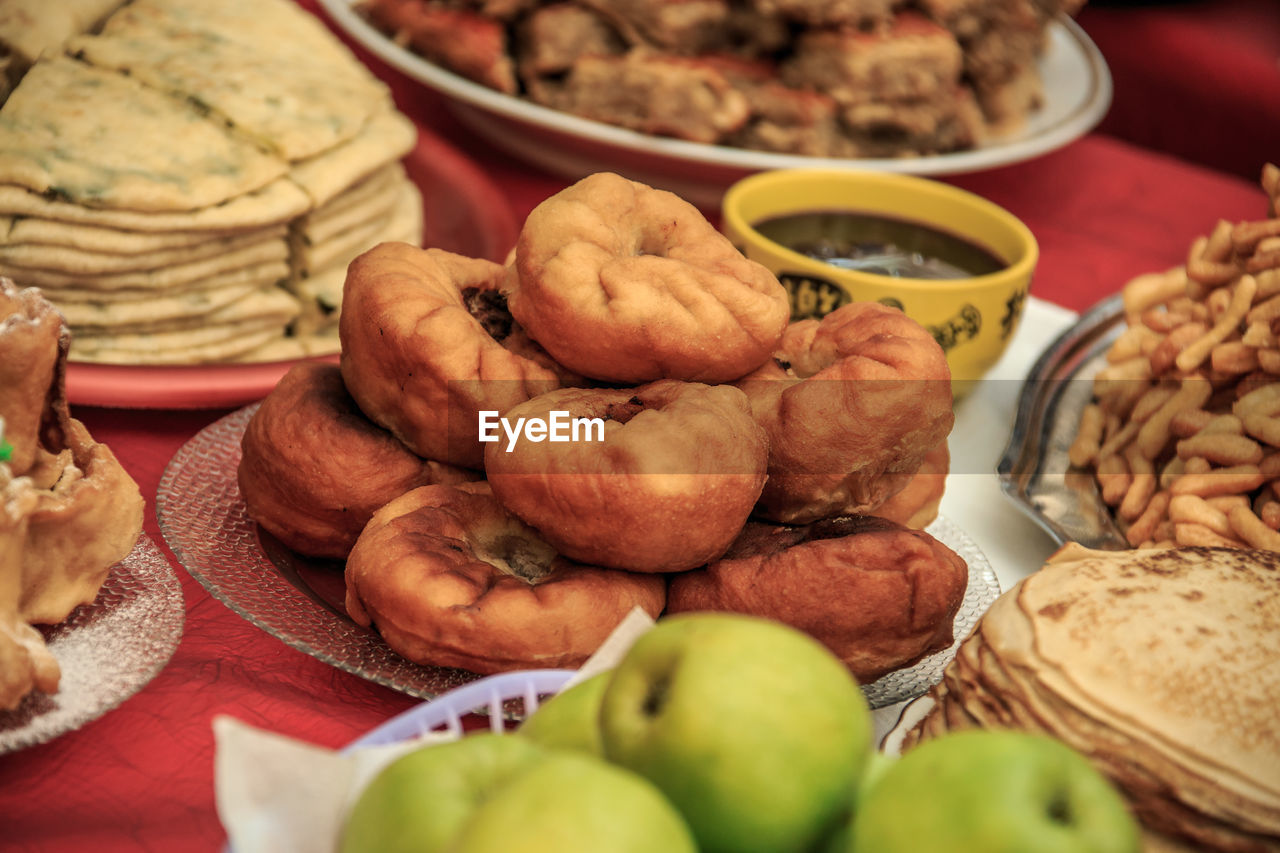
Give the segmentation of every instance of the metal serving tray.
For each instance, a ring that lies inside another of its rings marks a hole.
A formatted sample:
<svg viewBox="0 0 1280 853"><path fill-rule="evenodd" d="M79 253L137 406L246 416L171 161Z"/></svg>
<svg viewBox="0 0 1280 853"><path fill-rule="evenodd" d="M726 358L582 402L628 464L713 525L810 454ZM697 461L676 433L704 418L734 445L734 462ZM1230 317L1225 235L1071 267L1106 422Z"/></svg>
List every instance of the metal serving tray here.
<svg viewBox="0 0 1280 853"><path fill-rule="evenodd" d="M1060 544L1073 541L1092 548L1115 550L1129 548L1101 497L1091 472L1072 468L1067 455L1082 411L1092 398L1093 377L1106 363L1105 352L1126 326L1119 293L1095 305L1053 341L1034 364L1020 392L1013 430L996 470L1002 491Z"/></svg>

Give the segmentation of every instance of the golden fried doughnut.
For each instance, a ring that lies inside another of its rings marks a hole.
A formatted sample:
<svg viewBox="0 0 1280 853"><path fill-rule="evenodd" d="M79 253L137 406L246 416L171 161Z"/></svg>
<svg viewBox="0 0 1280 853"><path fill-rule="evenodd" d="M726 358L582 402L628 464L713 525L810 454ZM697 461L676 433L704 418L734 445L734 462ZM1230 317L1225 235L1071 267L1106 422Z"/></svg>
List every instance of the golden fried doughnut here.
<svg viewBox="0 0 1280 853"><path fill-rule="evenodd" d="M505 268L485 260L467 258L437 249L421 249L402 243L382 243L360 256L348 266L339 326L342 347L341 370L348 389L367 416L396 435L409 448L423 457L466 467L480 468L484 452L477 440L476 413L481 410L503 411L537 394L560 387L570 377L512 322L500 290Z"/></svg>
<svg viewBox="0 0 1280 853"><path fill-rule="evenodd" d="M423 459L406 448L397 438L365 417L346 390L338 365L304 362L291 368L262 402L250 420L241 441L242 455L236 476L250 516L285 545L300 553L319 557L344 558L375 511L394 498L421 485L457 483L480 478L477 472Z"/></svg>
<svg viewBox="0 0 1280 853"><path fill-rule="evenodd" d="M718 610L751 614L784 622L809 633L837 654L861 682L867 683L952 645L954 619L967 588L968 570L964 560L928 534L873 517L852 517L820 521L803 527L786 527L750 522L723 558L705 568L670 577L667 612Z"/></svg>
<svg viewBox="0 0 1280 853"><path fill-rule="evenodd" d="M407 493L377 511L347 557L347 612L359 625L374 625L395 652L417 663L460 668L482 674L527 668L576 667L586 660L635 606L656 618L665 603L665 580L657 577L581 565L561 557L537 533L507 511L495 500L484 482L456 486L426 486Z"/></svg>
<svg viewBox="0 0 1280 853"><path fill-rule="evenodd" d="M925 329L895 308L866 302L845 305L820 320L801 320L789 326L773 359L736 384L748 394L755 419L764 426L770 442L768 480L756 511L761 517L786 523L799 523L843 515L871 513L904 486L921 464L927 452L946 439L954 422L949 369L942 349Z"/></svg>
<svg viewBox="0 0 1280 853"><path fill-rule="evenodd" d="M47 646L44 635L24 620L19 610L23 591L23 559L29 523L28 518L38 500L35 487L28 477L14 478L6 462L0 460L0 710L14 710L33 689L49 694L57 691L61 674L59 663Z"/></svg>
<svg viewBox="0 0 1280 853"><path fill-rule="evenodd" d="M138 486L107 445L96 442L81 422L68 416L46 424L42 446L35 465L26 473L39 488L35 510L30 515L24 554L24 584L21 612L26 621L37 624L56 624L65 620L78 605L93 603L112 566L129 555L143 529L144 500Z"/></svg>
<svg viewBox="0 0 1280 853"><path fill-rule="evenodd" d="M47 414L51 388L65 380L58 374L64 371L70 331L61 313L35 288L20 288L10 279L0 276L0 372L0 415L4 420L3 434L13 449L9 465L14 476L22 476L34 464L37 454L41 424Z"/></svg>
<svg viewBox="0 0 1280 853"><path fill-rule="evenodd" d="M492 490L507 508L533 526L564 555L589 563L643 572L681 571L717 558L738 534L764 484L767 447L763 431L752 419L746 397L735 388L667 380L629 389L564 389L538 397L508 411L507 420L551 423L555 411L569 418L600 419L599 435L583 429L579 440L559 441L504 440L487 445L485 463Z"/></svg>
<svg viewBox="0 0 1280 853"><path fill-rule="evenodd" d="M63 317L37 288L19 289L10 279L0 276L0 417L6 422L6 438L15 448L6 474L29 479L34 498L22 513L25 530L21 552L22 581L17 615L22 621L40 624L61 623L77 606L93 602L114 564L129 555L142 529L144 501L137 485L106 446L95 441L81 422L71 417L65 389L66 365L71 336Z"/></svg>
<svg viewBox="0 0 1280 853"><path fill-rule="evenodd" d="M920 467L903 488L892 496L875 510L875 515L914 529L924 529L937 518L941 500L945 491L946 478L949 472L950 458L948 445L945 440L927 453Z"/></svg>
<svg viewBox="0 0 1280 853"><path fill-rule="evenodd" d="M541 203L530 213L520 233L507 286L511 313L558 362L582 374L610 382L636 384L666 377L712 383L735 380L755 368L771 355L790 316L786 293L772 273L746 258L691 205L675 195L608 173L595 173Z"/></svg>

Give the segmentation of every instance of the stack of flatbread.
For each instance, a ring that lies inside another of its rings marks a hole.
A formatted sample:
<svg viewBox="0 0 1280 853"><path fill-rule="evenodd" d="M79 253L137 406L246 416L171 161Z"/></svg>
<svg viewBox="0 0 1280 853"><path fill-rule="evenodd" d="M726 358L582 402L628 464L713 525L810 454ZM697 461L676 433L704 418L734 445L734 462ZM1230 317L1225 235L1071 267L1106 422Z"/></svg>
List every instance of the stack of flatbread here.
<svg viewBox="0 0 1280 853"><path fill-rule="evenodd" d="M943 681L928 695L936 704L905 738L904 747L951 730L979 727L1004 727L1046 732L1084 753L1119 786L1148 831L1150 849L1280 850L1280 556L1274 552L1208 548L1099 552L1072 545L1063 549L1042 569L999 598L961 646Z"/></svg>
<svg viewBox="0 0 1280 853"><path fill-rule="evenodd" d="M94 28L121 5L122 0L58 0L52 3L47 0L4 0L0 5L0 102L6 97L12 87L41 55L50 50L56 50L70 38Z"/></svg>
<svg viewBox="0 0 1280 853"><path fill-rule="evenodd" d="M38 286L64 312L73 329L73 360L146 364L278 359L338 350L336 326L345 266L359 253L385 239L421 243L421 199L399 161L417 141L413 124L395 110L387 90L318 20L287 0L137 0L110 14L96 32L73 36L35 59L0 109L0 272L24 286Z"/></svg>

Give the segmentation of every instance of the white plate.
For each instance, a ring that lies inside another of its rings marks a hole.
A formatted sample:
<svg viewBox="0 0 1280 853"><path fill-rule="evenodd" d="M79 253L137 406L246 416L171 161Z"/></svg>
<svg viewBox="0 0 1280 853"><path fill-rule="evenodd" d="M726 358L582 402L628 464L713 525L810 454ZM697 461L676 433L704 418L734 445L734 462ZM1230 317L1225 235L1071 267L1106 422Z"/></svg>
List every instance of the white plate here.
<svg viewBox="0 0 1280 853"><path fill-rule="evenodd" d="M936 703L932 695L924 694L909 702L902 709L901 714L893 727L888 732L880 743L880 751L887 756L896 757L901 755L903 742L908 732L918 724L932 709Z"/></svg>
<svg viewBox="0 0 1280 853"><path fill-rule="evenodd" d="M990 562L1002 590L1008 590L1020 580L1039 568L1058 545L1033 519L1016 509L1004 494L995 470L1013 425L1020 393L1029 371L1047 343L1077 320L1075 313L1032 296L1028 298L1023 319L1003 356L971 393L956 406L956 422L949 439L952 464L939 512L967 533ZM873 717L877 742L897 724L904 705L900 703L875 710Z"/></svg>
<svg viewBox="0 0 1280 853"><path fill-rule="evenodd" d="M827 158L771 153L657 137L574 116L487 88L441 68L391 40L353 10L356 0L317 0L332 20L354 40L411 78L445 95L459 120L499 148L547 170L574 180L600 170L618 171L643 182L669 189L704 207L714 207L728 184L752 172L783 168L854 168L922 175L953 174L976 171L1030 159L1070 143L1093 128L1106 113L1112 98L1111 76L1101 53L1076 22L1063 18L1048 27L1048 48L1040 63L1046 103L1019 132L990 140L974 150L910 158L872 159Z"/></svg>

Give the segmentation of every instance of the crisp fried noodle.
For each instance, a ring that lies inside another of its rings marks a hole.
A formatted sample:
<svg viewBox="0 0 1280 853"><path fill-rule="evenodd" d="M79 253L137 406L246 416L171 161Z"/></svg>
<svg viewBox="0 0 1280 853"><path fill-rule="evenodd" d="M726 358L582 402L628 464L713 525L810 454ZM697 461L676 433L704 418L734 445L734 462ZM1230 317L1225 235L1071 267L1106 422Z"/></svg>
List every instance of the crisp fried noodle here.
<svg viewBox="0 0 1280 853"><path fill-rule="evenodd" d="M1069 454L1071 465L1093 472L1101 495L1132 548L1202 545L1280 550L1280 223L1276 208L1280 171L1269 163L1263 171L1262 186L1268 198L1267 219L1237 223L1222 221L1191 245L1185 265L1165 272L1142 274L1125 285L1122 296L1127 327L1106 352L1107 365L1095 376L1093 400L1084 408Z"/></svg>

